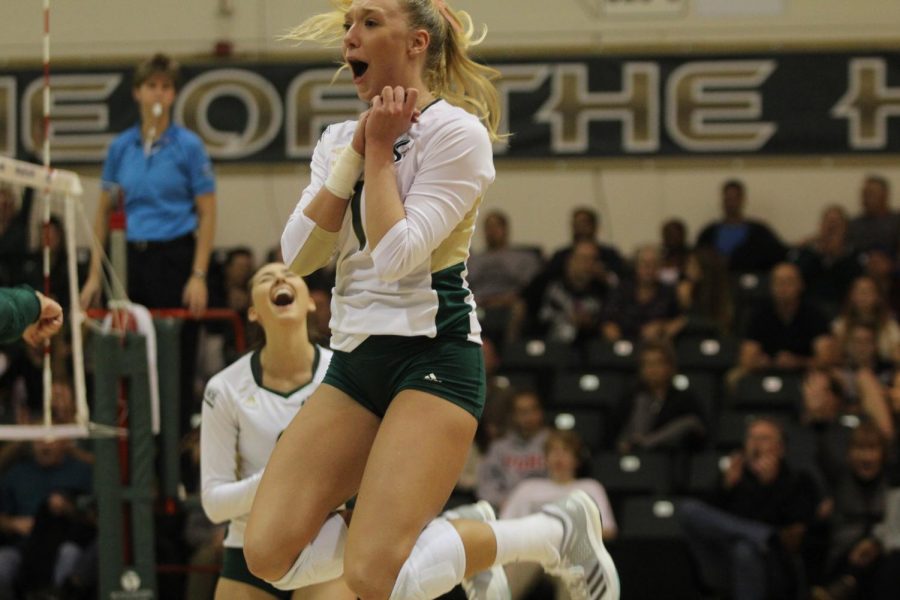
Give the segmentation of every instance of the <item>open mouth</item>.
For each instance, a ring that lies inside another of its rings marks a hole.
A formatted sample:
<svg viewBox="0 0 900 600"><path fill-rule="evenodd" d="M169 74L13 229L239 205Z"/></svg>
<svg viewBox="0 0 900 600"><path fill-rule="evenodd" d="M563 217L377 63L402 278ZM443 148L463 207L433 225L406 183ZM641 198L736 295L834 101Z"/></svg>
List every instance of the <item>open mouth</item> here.
<svg viewBox="0 0 900 600"><path fill-rule="evenodd" d="M354 78L362 77L368 69L369 64L365 62L356 60L349 60L348 63L350 68L353 73Z"/></svg>
<svg viewBox="0 0 900 600"><path fill-rule="evenodd" d="M274 289L271 295L271 300L274 305L281 307L292 305L295 298L294 290L290 286L284 285Z"/></svg>

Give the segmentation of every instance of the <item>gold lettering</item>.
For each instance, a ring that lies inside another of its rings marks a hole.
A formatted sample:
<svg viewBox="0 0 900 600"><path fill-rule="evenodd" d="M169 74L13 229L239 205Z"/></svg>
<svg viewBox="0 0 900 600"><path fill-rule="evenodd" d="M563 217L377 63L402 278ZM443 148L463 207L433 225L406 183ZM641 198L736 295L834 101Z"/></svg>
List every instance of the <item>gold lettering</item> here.
<svg viewBox="0 0 900 600"><path fill-rule="evenodd" d="M900 116L900 87L888 88L887 83L885 59L877 58L851 59L849 67L849 89L833 108L831 112L833 117L847 119L849 123L848 142L852 149L877 149L886 148L888 141L888 118L894 116Z"/></svg>
<svg viewBox="0 0 900 600"><path fill-rule="evenodd" d="M762 84L775 69L776 63L771 60L689 62L676 69L667 81L667 130L676 143L690 151L754 151L765 145L777 130L777 125L767 122L754 122L762 115L762 100L759 91L744 88L755 88Z"/></svg>
<svg viewBox="0 0 900 600"><path fill-rule="evenodd" d="M613 120L622 122L622 147L628 152L651 152L657 150L659 145L659 107L658 92L659 78L658 67L655 63L631 62L624 65L622 90L610 92L593 92L588 89L588 74L586 64L559 64L554 67L551 96L534 117L536 121L551 124L551 142L554 153L583 153L589 149L589 126L592 121Z"/></svg>
<svg viewBox="0 0 900 600"><path fill-rule="evenodd" d="M94 74L53 75L50 82L52 91L50 104L52 157L54 161L95 161L104 159L108 145L115 135L107 132L109 128L109 108L106 101L120 83L122 76L114 73L108 74ZM28 152L37 153L42 142L43 102L42 98L43 78L37 78L27 86L21 100L22 113L21 130L23 145Z"/></svg>
<svg viewBox="0 0 900 600"><path fill-rule="evenodd" d="M357 98L355 86L347 80L347 76L343 74L333 83L334 69L312 69L304 72L295 78L289 85L286 101L286 146L285 150L287 158L307 158L311 156L323 129L330 124L358 118L359 114L366 109L366 104Z"/></svg>
<svg viewBox="0 0 900 600"><path fill-rule="evenodd" d="M190 81L181 92L175 108L175 118L202 138L211 157L215 159L240 159L251 155L266 147L277 135L283 116L283 105L275 87L260 74L241 69L217 69L206 72ZM236 98L246 110L246 120L241 131L223 130L216 128L209 120L209 108L214 101L224 97Z"/></svg>
<svg viewBox="0 0 900 600"><path fill-rule="evenodd" d="M502 73L502 78L495 83L501 101L501 117L499 128L500 133L516 133L510 130L510 93L534 93L547 79L550 75L550 69L548 65L540 64L527 64L525 65L502 65L496 68ZM494 144L495 154L505 154L509 148L508 140L501 140Z"/></svg>

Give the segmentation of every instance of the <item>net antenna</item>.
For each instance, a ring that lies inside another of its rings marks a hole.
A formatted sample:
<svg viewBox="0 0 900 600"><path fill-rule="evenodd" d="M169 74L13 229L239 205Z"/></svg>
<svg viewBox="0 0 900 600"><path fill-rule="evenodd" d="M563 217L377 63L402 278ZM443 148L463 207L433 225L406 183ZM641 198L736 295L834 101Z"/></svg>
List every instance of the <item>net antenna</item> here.
<svg viewBox="0 0 900 600"><path fill-rule="evenodd" d="M78 438L98 436L119 435L119 430L91 423L86 395L82 329L85 318L79 300L75 242L76 220L76 206L84 193L79 176L73 172L44 166L0 156L0 182L31 188L43 192L48 204L52 196L61 197L64 201L65 237L70 305L69 315L74 377L73 383L76 408L75 423L63 424L53 424L49 399L51 377L48 363L44 368L44 406L43 423L39 425L0 425L0 439L11 440L29 440L47 438ZM49 265L45 239L45 280Z"/></svg>

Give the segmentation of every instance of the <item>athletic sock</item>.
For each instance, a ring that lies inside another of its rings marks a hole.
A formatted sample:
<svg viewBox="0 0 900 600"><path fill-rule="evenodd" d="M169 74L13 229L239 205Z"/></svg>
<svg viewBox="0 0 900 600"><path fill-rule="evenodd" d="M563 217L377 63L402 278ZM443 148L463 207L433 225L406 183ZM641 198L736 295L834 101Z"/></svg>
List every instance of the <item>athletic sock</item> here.
<svg viewBox="0 0 900 600"><path fill-rule="evenodd" d="M495 565L503 565L520 561L537 562L548 566L559 561L559 549L562 543L563 527L559 520L542 513L537 513L523 518L494 521L486 523L494 530L497 549Z"/></svg>

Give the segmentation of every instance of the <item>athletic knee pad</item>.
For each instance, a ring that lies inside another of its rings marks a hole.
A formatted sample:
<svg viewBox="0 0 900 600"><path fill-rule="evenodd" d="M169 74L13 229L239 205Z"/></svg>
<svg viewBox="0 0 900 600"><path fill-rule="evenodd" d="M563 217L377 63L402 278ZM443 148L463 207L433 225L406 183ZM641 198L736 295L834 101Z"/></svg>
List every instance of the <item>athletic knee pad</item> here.
<svg viewBox="0 0 900 600"><path fill-rule="evenodd" d="M343 559L347 528L341 515L335 514L325 522L316 537L300 554L295 562L285 574L279 580L270 582L276 589L291 590L335 579L343 575Z"/></svg>
<svg viewBox="0 0 900 600"><path fill-rule="evenodd" d="M421 534L397 577L390 600L428 600L449 592L455 586L462 581L465 571L466 557L462 540L454 527L445 518L437 518L429 524Z"/></svg>

